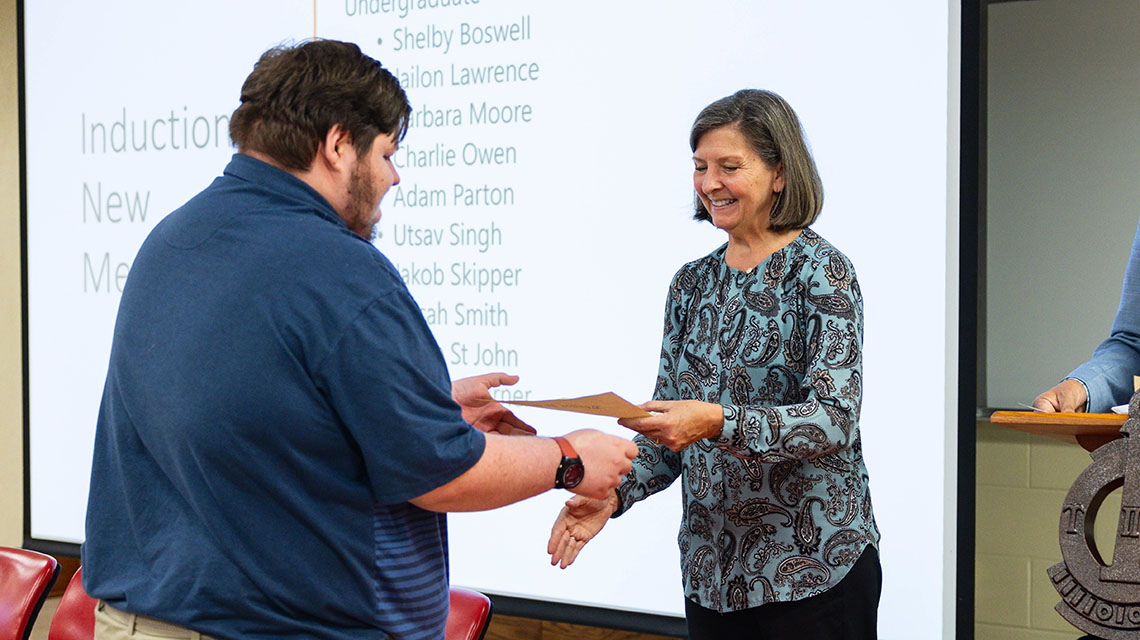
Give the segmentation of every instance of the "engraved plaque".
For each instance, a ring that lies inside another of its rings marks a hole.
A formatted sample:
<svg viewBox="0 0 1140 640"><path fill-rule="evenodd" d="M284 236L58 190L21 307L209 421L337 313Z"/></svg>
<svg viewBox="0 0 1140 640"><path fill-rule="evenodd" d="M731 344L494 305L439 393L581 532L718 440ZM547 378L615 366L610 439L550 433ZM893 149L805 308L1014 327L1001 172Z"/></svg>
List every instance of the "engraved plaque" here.
<svg viewBox="0 0 1140 640"><path fill-rule="evenodd" d="M1059 535L1063 561L1049 568L1048 575L1062 599L1055 607L1059 614L1077 629L1110 640L1140 640L1140 391L1131 398L1128 419L1120 429L1124 437L1104 445L1092 452L1092 461L1071 486L1060 514ZM1107 564L1098 551L1093 536L1098 511L1106 495L1123 486L1122 505L1117 520L1112 564Z"/></svg>

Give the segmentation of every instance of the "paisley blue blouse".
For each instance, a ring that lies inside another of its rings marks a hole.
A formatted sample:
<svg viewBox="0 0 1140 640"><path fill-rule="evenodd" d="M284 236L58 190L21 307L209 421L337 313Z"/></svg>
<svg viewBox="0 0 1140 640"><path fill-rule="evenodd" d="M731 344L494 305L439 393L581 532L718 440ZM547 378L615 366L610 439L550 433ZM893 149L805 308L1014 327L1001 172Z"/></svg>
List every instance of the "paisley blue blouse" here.
<svg viewBox="0 0 1140 640"><path fill-rule="evenodd" d="M717 611L735 611L777 601L799 600L825 591L841 581L866 546L879 544L858 431L861 398L862 298L852 264L839 250L808 228L795 239L749 272L729 268L723 259L727 245L682 267L673 279L668 295L660 369L653 398L660 400L699 400L723 405L725 427L718 437L700 440L677 453L638 435L639 456L618 491L621 502L617 516L637 501L664 489L681 475L683 483L683 514L678 538L685 595L702 606Z"/></svg>

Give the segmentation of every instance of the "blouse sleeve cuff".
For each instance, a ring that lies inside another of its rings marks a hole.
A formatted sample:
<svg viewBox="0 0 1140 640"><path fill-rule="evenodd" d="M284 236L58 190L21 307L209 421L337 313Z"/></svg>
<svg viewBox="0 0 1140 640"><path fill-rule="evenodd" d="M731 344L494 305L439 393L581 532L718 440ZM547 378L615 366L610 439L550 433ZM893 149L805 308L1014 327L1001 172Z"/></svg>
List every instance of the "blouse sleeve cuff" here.
<svg viewBox="0 0 1140 640"><path fill-rule="evenodd" d="M639 446L639 455L633 462L632 468L617 488L618 508L610 518L616 518L625 512L636 502L669 486L681 473L681 463L679 455L659 445L643 435L636 435L633 440Z"/></svg>
<svg viewBox="0 0 1140 640"><path fill-rule="evenodd" d="M741 448L740 429L741 427L740 422L745 419L746 413L742 408L732 405L722 405L723 417L723 426L720 434L716 439L716 445L730 449L737 449Z"/></svg>
<svg viewBox="0 0 1140 640"><path fill-rule="evenodd" d="M616 490L618 501L617 509L611 514L610 519L615 519L622 515L627 509L627 500L626 492L628 491L627 484L623 482ZM624 488L627 491L623 491Z"/></svg>

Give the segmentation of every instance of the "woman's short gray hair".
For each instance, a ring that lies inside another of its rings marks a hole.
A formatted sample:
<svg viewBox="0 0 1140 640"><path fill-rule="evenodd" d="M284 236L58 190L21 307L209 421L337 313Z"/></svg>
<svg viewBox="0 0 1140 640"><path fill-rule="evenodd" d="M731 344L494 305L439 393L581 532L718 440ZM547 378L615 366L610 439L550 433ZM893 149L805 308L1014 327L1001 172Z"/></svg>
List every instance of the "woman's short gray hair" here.
<svg viewBox="0 0 1140 640"><path fill-rule="evenodd" d="M780 231L809 227L818 217L823 205L823 187L799 120L789 104L779 95L766 90L745 89L714 102L703 109L694 122L690 136L691 149L695 152L701 137L709 131L727 126L734 126L741 132L752 148L772 170L782 163L785 187L778 195L770 216L770 225L773 230ZM711 216L699 198L696 198L694 219L711 221Z"/></svg>

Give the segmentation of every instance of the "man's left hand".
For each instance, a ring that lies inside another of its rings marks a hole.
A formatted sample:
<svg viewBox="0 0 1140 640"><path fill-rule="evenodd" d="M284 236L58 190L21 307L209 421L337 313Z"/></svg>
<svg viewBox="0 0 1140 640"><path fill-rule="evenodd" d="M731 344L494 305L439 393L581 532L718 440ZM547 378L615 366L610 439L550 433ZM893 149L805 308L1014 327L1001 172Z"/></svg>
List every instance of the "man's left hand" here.
<svg viewBox="0 0 1140 640"><path fill-rule="evenodd" d="M535 435L536 430L518 418L508 409L491 397L488 389L504 385L513 385L519 380L518 376L501 373L491 373L461 379L453 381L451 386L452 396L462 409L463 418L473 426L481 431L498 433L506 435Z"/></svg>

